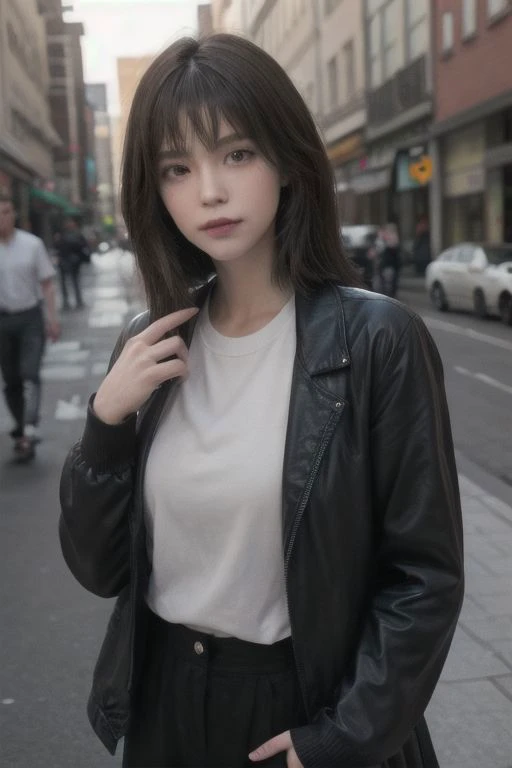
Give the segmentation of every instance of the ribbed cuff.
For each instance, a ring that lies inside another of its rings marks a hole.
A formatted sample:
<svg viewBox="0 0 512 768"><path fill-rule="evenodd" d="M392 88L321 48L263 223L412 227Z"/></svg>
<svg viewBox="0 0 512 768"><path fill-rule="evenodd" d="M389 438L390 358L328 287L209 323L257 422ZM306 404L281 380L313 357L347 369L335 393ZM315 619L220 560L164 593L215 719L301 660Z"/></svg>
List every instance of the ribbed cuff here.
<svg viewBox="0 0 512 768"><path fill-rule="evenodd" d="M337 750L331 749L324 744L325 733L325 729L320 723L313 723L308 725L291 729L290 734L293 745L298 757L304 768L325 768L342 764L338 756L334 754ZM328 745L332 747L335 745Z"/></svg>
<svg viewBox="0 0 512 768"><path fill-rule="evenodd" d="M86 463L98 471L104 471L115 470L132 463L135 455L136 439L136 414L131 415L119 424L109 425L99 419L94 412L92 405L94 400L94 393L89 400L85 427L81 442L81 453Z"/></svg>

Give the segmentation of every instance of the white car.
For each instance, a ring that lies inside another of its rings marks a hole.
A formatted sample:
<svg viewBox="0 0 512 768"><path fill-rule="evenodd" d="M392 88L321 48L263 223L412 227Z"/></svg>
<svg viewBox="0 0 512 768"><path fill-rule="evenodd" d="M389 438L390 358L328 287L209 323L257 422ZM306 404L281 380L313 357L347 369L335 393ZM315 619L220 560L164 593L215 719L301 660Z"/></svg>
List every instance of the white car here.
<svg viewBox="0 0 512 768"><path fill-rule="evenodd" d="M441 311L452 309L462 309L473 310L478 316L499 315L505 324L512 325L512 244L486 244L462 243L446 250L427 266L426 275L426 288L434 305Z"/></svg>

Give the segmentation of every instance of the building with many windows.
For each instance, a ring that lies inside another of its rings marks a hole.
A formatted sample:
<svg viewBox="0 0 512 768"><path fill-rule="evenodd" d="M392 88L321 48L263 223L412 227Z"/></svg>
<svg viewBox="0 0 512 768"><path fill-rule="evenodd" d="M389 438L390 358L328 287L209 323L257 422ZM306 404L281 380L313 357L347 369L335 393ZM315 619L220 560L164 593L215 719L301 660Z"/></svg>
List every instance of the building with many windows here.
<svg viewBox="0 0 512 768"><path fill-rule="evenodd" d="M0 0L0 189L13 195L18 213L20 227L27 229L37 229L37 234L46 235L46 224L42 224L44 232L39 229L40 222L31 220L35 214L32 195L52 184L54 175L53 151L61 142L52 124L49 103L50 78L47 59L45 25L36 0L27 0L23 3L14 3L7 0Z"/></svg>
<svg viewBox="0 0 512 768"><path fill-rule="evenodd" d="M512 23L512 4L506 0L433 0L433 13L435 121L432 131L435 139L440 171L435 213L436 241L445 246L466 239L473 240L512 241L512 77L511 73Z"/></svg>
<svg viewBox="0 0 512 768"><path fill-rule="evenodd" d="M366 63L366 154L360 176L356 181L359 189L366 197L365 220L378 224L390 219L398 224L402 241L406 243L413 239L418 218L422 215L428 215L432 164L429 152L429 130L433 111L430 42L430 4L428 0L364 0L364 16Z"/></svg>

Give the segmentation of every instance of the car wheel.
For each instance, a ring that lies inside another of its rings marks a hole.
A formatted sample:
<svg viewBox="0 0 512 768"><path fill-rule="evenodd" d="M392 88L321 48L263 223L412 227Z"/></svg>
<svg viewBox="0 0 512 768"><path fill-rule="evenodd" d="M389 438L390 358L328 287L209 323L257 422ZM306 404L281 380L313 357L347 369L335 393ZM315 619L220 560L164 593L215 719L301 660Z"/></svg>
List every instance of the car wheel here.
<svg viewBox="0 0 512 768"><path fill-rule="evenodd" d="M436 282L432 286L430 294L431 300L435 307L440 311L447 311L449 307L443 287L440 283Z"/></svg>
<svg viewBox="0 0 512 768"><path fill-rule="evenodd" d="M473 301L474 311L477 316L481 318L487 318L488 312L484 294L481 289L476 289L473 296Z"/></svg>
<svg viewBox="0 0 512 768"><path fill-rule="evenodd" d="M500 316L503 323L507 325L512 325L512 296L509 294L504 294L500 299L499 306Z"/></svg>

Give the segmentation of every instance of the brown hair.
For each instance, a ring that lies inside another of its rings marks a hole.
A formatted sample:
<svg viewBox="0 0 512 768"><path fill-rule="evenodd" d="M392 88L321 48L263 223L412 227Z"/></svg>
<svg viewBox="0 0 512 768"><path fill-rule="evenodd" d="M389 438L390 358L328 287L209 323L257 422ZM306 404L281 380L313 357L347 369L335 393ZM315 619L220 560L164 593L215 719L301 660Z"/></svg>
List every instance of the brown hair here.
<svg viewBox="0 0 512 768"><path fill-rule="evenodd" d="M206 146L212 146L218 137L219 123L222 118L242 135L253 140L267 159L277 165L289 182L282 190L276 219L277 254L272 277L281 285L291 284L295 290L306 294L328 280L354 286L361 284L355 269L342 252L333 174L324 146L308 108L286 73L271 56L244 38L228 34L215 34L198 41L191 38L180 38L155 59L142 78L136 91L129 116L124 149L121 198L123 214L143 281L152 319L191 304L190 287L203 281L216 270L211 258L188 241L177 228L160 198L157 157L164 143L181 151L184 146L183 115Z"/></svg>

